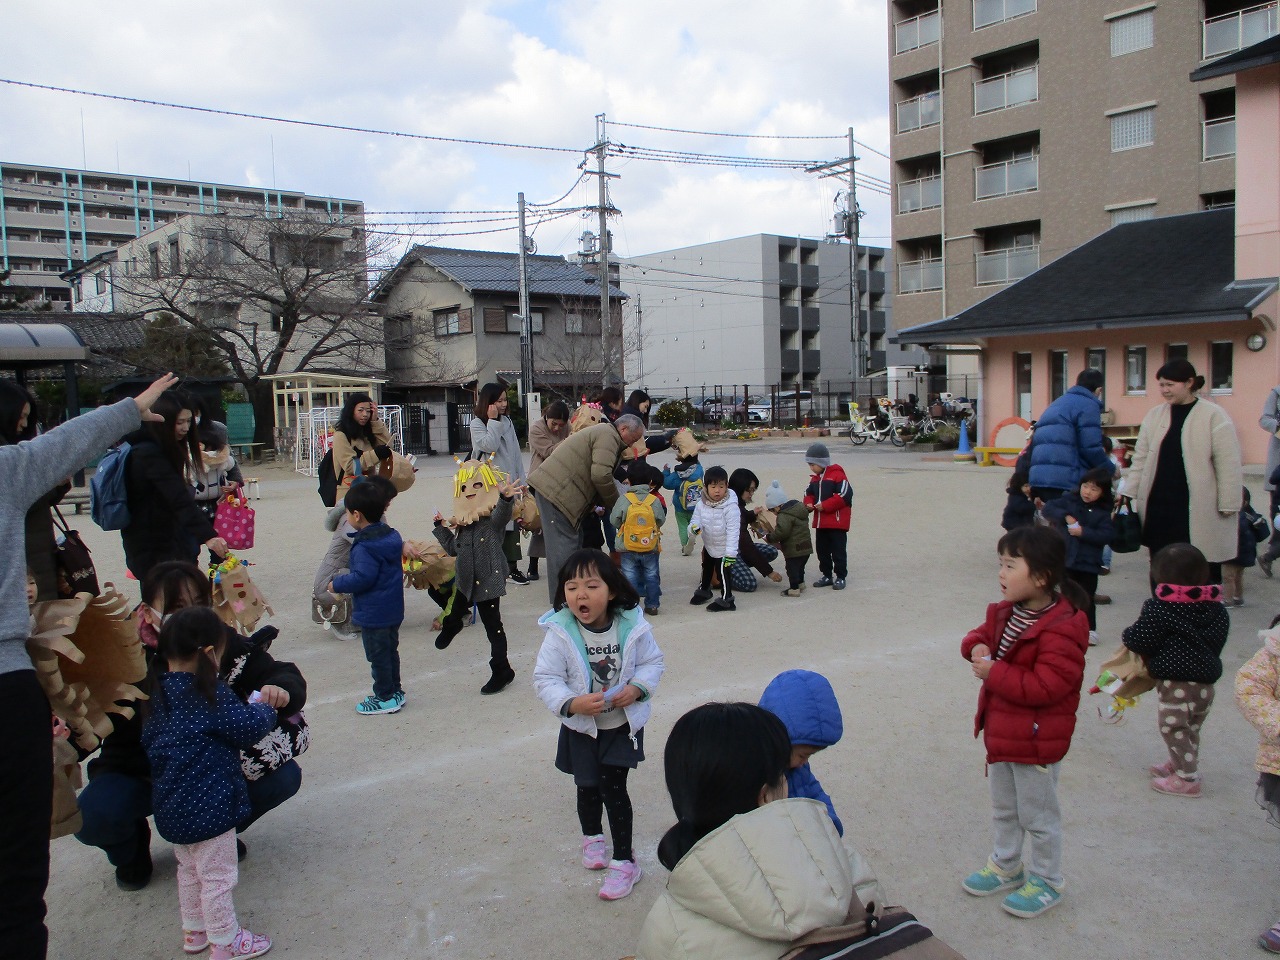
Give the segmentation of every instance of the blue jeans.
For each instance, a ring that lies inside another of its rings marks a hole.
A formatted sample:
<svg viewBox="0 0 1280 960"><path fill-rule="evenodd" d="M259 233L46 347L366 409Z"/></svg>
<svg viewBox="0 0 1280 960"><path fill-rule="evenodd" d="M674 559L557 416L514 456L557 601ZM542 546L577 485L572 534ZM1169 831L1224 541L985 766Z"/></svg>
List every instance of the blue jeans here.
<svg viewBox="0 0 1280 960"><path fill-rule="evenodd" d="M399 624L389 627L362 627L363 643L366 657L371 666L373 693L378 700L389 701L401 689L400 660L398 649L398 638Z"/></svg>
<svg viewBox="0 0 1280 960"><path fill-rule="evenodd" d="M658 608L660 604L661 591L659 561L660 552L638 553L623 551L621 555L621 568L624 575L643 599L645 608Z"/></svg>
<svg viewBox="0 0 1280 960"><path fill-rule="evenodd" d="M1113 552L1111 545L1104 546L1104 547L1101 565L1109 570L1112 564Z"/></svg>

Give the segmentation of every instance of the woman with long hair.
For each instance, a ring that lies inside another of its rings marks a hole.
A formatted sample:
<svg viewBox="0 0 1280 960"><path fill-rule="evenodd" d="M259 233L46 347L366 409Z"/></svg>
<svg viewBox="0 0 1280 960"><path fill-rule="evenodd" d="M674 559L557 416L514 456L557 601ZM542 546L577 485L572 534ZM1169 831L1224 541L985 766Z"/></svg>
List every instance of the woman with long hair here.
<svg viewBox="0 0 1280 960"><path fill-rule="evenodd" d="M491 456L494 467L508 478L507 482L514 484L523 483L526 475L520 444L514 424L507 414L508 402L505 389L499 383L487 383L480 388L470 424L473 460ZM517 568L521 557L520 534L513 521L507 527L503 542L503 551L508 563L508 579L519 585L526 585L530 580Z"/></svg>
<svg viewBox="0 0 1280 960"><path fill-rule="evenodd" d="M1142 541L1153 557L1162 547L1174 543L1190 543L1198 548L1210 563L1212 580L1221 583L1221 563L1234 559L1238 546L1238 520L1243 482L1241 452L1235 427L1229 415L1219 406L1197 396L1205 381L1188 360L1179 357L1164 364L1155 374L1163 403L1153 408L1143 419L1125 486L1132 494L1142 525Z"/></svg>
<svg viewBox="0 0 1280 960"><path fill-rule="evenodd" d="M193 421L194 401L184 392L168 389L156 401L151 410L165 419L158 422L150 421L124 439L131 444L126 463L125 480L130 520L121 532L127 567L140 582L156 564L173 559L195 564L204 545L215 558L225 557L228 547L194 499L193 477L201 455Z"/></svg>
<svg viewBox="0 0 1280 960"><path fill-rule="evenodd" d="M389 459L392 455L390 434L386 425L377 415L376 404L367 393L355 393L347 396L332 438L333 461L340 488L347 487L357 473L368 474L377 469L381 461ZM340 489L339 502L344 491ZM355 467L358 459L360 468Z"/></svg>
<svg viewBox="0 0 1280 960"><path fill-rule="evenodd" d="M51 509L60 502L70 488L70 480L66 480L53 487L36 501L27 512L25 522L25 550L28 569L36 579L38 601L57 599L57 548ZM0 445L16 444L37 437L35 399L27 389L11 381L0 381Z"/></svg>
<svg viewBox="0 0 1280 960"><path fill-rule="evenodd" d="M529 472L533 472L568 435L568 423L570 414L567 404L561 400L555 400L544 408L542 417L530 425L528 442L531 453ZM529 562L526 578L531 581L539 579L538 560L546 556L545 542L542 531L532 533L528 550Z"/></svg>

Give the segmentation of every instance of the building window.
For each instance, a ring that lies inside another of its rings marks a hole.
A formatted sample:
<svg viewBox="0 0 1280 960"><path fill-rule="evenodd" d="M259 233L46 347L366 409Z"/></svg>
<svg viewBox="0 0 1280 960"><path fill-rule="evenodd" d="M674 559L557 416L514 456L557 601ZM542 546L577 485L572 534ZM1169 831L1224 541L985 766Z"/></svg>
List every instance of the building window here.
<svg viewBox="0 0 1280 960"><path fill-rule="evenodd" d="M1015 353L1014 358L1016 403L1017 415L1025 420L1029 420L1033 417L1032 406L1032 355L1028 353Z"/></svg>
<svg viewBox="0 0 1280 960"><path fill-rule="evenodd" d="M1201 195L1201 206L1203 210L1209 210L1234 207L1235 203L1235 194L1234 190L1228 190L1211 193Z"/></svg>
<svg viewBox="0 0 1280 960"><path fill-rule="evenodd" d="M1112 153L1154 145L1154 107L1145 107L1140 109L1124 111L1110 116L1111 128L1111 145Z"/></svg>
<svg viewBox="0 0 1280 960"><path fill-rule="evenodd" d="M1154 10L1149 9L1111 19L1110 27L1111 56L1116 57L1154 47Z"/></svg>
<svg viewBox="0 0 1280 960"><path fill-rule="evenodd" d="M973 24L975 30L1021 16L1036 12L1038 0L973 0Z"/></svg>
<svg viewBox="0 0 1280 960"><path fill-rule="evenodd" d="M1089 348L1086 352L1086 368L1097 370L1103 374L1104 382L1103 403L1105 408L1105 386L1106 364L1106 352L1105 348Z"/></svg>
<svg viewBox="0 0 1280 960"><path fill-rule="evenodd" d="M895 24L895 52L899 54L938 42L940 37L941 17L938 9L927 13Z"/></svg>
<svg viewBox="0 0 1280 960"><path fill-rule="evenodd" d="M485 307L483 311L483 329L485 334L500 334L507 333L506 312L503 308Z"/></svg>
<svg viewBox="0 0 1280 960"><path fill-rule="evenodd" d="M1153 218L1156 205L1153 201L1149 203L1136 204L1110 209L1111 224L1112 227L1122 224L1148 220Z"/></svg>
<svg viewBox="0 0 1280 960"><path fill-rule="evenodd" d="M1132 395L1146 395L1146 376L1147 348L1143 346L1128 346L1126 352L1125 393Z"/></svg>
<svg viewBox="0 0 1280 960"><path fill-rule="evenodd" d="M1210 387L1212 393L1231 393L1232 387L1233 346L1232 341L1217 341L1210 344Z"/></svg>
<svg viewBox="0 0 1280 960"><path fill-rule="evenodd" d="M1165 357L1165 361L1168 362L1177 359L1188 359L1188 345L1184 343L1171 343L1166 346Z"/></svg>
<svg viewBox="0 0 1280 960"><path fill-rule="evenodd" d="M1064 394L1069 387L1069 352L1065 350L1052 350L1049 354L1050 392L1050 400L1056 400Z"/></svg>
<svg viewBox="0 0 1280 960"><path fill-rule="evenodd" d="M171 275L177 275L180 270L180 263L179 242L178 238L174 237L168 241L168 267Z"/></svg>
<svg viewBox="0 0 1280 960"><path fill-rule="evenodd" d="M281 312L277 310L273 310L270 314L270 328L272 332L278 333L282 331L283 325L283 316Z"/></svg>
<svg viewBox="0 0 1280 960"><path fill-rule="evenodd" d="M508 307L506 311L506 333L522 334L522 322L519 318L518 308ZM530 310L531 330L533 334L543 334L543 313L539 310Z"/></svg>
<svg viewBox="0 0 1280 960"><path fill-rule="evenodd" d="M148 249L148 267L150 277L154 279L161 277L161 259L159 245L151 245Z"/></svg>
<svg viewBox="0 0 1280 960"><path fill-rule="evenodd" d="M104 272L99 272L94 274L94 286L95 294L101 294L105 292L106 288L106 276Z"/></svg>
<svg viewBox="0 0 1280 960"><path fill-rule="evenodd" d="M443 310L438 310L433 313L434 330L436 337L441 337L459 334L461 332L459 318L459 312L457 306Z"/></svg>

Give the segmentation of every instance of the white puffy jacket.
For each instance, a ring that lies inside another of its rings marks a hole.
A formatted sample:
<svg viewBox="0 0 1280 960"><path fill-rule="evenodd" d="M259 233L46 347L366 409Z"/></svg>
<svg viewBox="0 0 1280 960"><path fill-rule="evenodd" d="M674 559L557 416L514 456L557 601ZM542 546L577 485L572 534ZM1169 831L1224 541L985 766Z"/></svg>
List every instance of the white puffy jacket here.
<svg viewBox="0 0 1280 960"><path fill-rule="evenodd" d="M576 618L569 609L545 613L538 622L547 631L538 655L533 677L535 691L551 711L570 729L595 737L597 733L595 717L579 715L563 716L560 710L568 700L590 692L590 674L586 650ZM620 648L619 683L632 683L643 691L642 697L623 710L633 735L644 726L651 712L651 701L664 670L663 656L641 611L637 609L619 611L615 618Z"/></svg>
<svg viewBox="0 0 1280 960"><path fill-rule="evenodd" d="M690 519L690 527L695 528L701 533L705 550L711 557L737 559L741 518L737 494L730 488L723 500L713 503L708 501L704 491L703 498L696 504Z"/></svg>
<svg viewBox="0 0 1280 960"><path fill-rule="evenodd" d="M693 845L672 871L667 886L643 923L636 960L777 960L793 941L817 929L845 923L855 891L863 904L883 905L883 894L875 877L859 853L844 846L823 804L819 801L799 798L770 802L749 813L737 816Z"/></svg>

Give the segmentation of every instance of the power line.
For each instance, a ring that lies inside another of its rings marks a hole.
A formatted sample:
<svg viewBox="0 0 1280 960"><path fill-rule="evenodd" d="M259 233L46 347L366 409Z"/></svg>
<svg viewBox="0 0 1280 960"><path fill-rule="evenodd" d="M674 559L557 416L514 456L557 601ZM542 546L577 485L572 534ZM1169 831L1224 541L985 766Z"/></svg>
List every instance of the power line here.
<svg viewBox="0 0 1280 960"><path fill-rule="evenodd" d="M652 125L628 123L610 120L610 125L636 129L641 129L682 134L718 137L742 139L783 140L845 140L846 137L838 135L818 135L814 136L750 134L704 131L693 130Z"/></svg>

